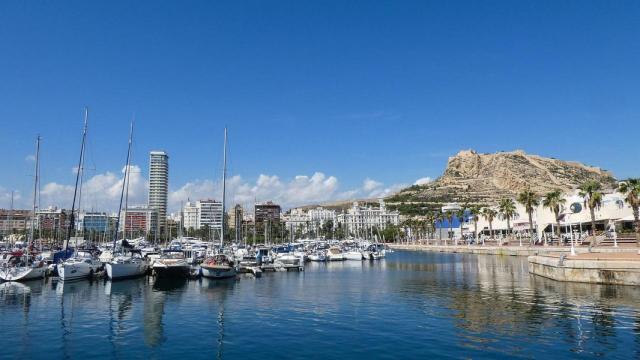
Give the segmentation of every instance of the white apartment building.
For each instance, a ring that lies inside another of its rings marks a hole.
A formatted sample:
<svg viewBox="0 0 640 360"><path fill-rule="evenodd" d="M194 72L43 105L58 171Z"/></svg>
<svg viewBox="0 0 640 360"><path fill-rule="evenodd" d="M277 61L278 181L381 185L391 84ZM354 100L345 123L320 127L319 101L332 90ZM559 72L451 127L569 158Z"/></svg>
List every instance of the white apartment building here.
<svg viewBox="0 0 640 360"><path fill-rule="evenodd" d="M149 170L149 182L148 203L148 207L157 211L159 220L152 231L159 231L166 226L167 205L168 195L168 181L169 167L168 163L169 157L165 151L150 151Z"/></svg>
<svg viewBox="0 0 640 360"><path fill-rule="evenodd" d="M195 229L199 228L198 225L198 208L195 203L188 202L184 204L182 212L182 218L183 226L186 230L191 229Z"/></svg>
<svg viewBox="0 0 640 360"><path fill-rule="evenodd" d="M346 227L348 233L352 235L358 236L357 234L363 231L368 231L374 227L378 229L384 229L388 224L399 225L400 219L399 211L388 211L382 198L379 202L379 208L367 207L359 206L358 202L353 203L352 207L348 209L345 213L337 215L337 221Z"/></svg>
<svg viewBox="0 0 640 360"><path fill-rule="evenodd" d="M208 225L210 229L217 230L222 230L222 203L214 200L206 199L208 200L200 200L193 203L188 201L183 207L183 213L184 229L200 229L207 225Z"/></svg>
<svg viewBox="0 0 640 360"><path fill-rule="evenodd" d="M207 225L212 229L221 230L222 228L223 211L222 210L222 203L217 201L207 199L209 200L201 200L196 203L198 210L198 227L201 228Z"/></svg>

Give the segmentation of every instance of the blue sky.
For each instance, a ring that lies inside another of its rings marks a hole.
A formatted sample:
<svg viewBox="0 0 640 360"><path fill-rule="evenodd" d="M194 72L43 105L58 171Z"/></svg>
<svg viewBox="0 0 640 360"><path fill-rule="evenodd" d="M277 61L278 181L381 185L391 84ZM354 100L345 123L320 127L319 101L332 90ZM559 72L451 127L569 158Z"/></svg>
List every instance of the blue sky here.
<svg viewBox="0 0 640 360"><path fill-rule="evenodd" d="M136 201L143 202L148 150L163 149L171 154L171 184L173 206L186 197L218 197L217 182L221 172L222 127L230 127L230 172L239 201L275 199L290 204L382 194L425 177L438 177L446 165L447 157L469 147L481 152L522 149L530 153L577 161L611 170L618 177L640 176L638 136L640 108L640 2L630 1L601 2L579 1L271 1L170 1L36 2L8 1L0 3L0 151L4 154L0 182L0 207L8 207L8 191L19 190L21 206L28 203L35 134L42 134L42 181L48 201L65 207L79 147L83 105L91 108L87 179L95 177L93 207L112 207L111 197L101 197L100 187L114 188L124 161L129 120L136 114L134 163L142 169Z"/></svg>

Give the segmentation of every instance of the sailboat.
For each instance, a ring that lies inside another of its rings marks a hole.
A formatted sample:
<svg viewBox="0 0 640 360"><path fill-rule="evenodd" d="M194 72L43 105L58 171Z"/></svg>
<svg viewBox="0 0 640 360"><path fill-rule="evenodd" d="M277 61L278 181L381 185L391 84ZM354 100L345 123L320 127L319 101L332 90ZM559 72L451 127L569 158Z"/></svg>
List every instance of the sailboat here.
<svg viewBox="0 0 640 360"><path fill-rule="evenodd" d="M76 249L74 256L59 264L57 268L59 277L62 281L66 281L92 277L102 266L102 262L89 252L81 252ZM76 174L76 178L74 194L67 239L65 250L67 253L69 243L73 229L75 229L75 221L76 197L78 193L78 185L80 182L80 194L82 187L82 180L84 165L84 158L86 139L88 120L88 110L85 106L84 117L84 127L80 153L80 157ZM78 204L81 204L79 199Z"/></svg>
<svg viewBox="0 0 640 360"><path fill-rule="evenodd" d="M200 265L203 277L217 279L235 277L237 272L233 260L223 253L219 253L205 259L201 265ZM222 252L224 241L225 218L226 182L226 164L227 160L226 156L227 146L227 130L225 127L224 132L223 166L222 207L222 221L220 245L220 248Z"/></svg>
<svg viewBox="0 0 640 360"><path fill-rule="evenodd" d="M118 212L118 217L116 221L112 247L114 258L106 264L107 277L112 280L137 277L145 274L148 269L148 265L139 252L135 252L130 250L130 254L125 254L125 249L128 245L125 239L121 243L121 252L117 255L117 239L123 200L126 190L128 199L128 184L130 173L130 162L132 141L133 129L133 124L132 122L130 131L126 161L125 174L123 181ZM126 205L125 207L124 218L126 223Z"/></svg>
<svg viewBox="0 0 640 360"><path fill-rule="evenodd" d="M34 231L36 210L37 194L39 183L39 162L40 140L40 136L38 136L36 142L36 155L33 198L32 217L30 228L29 240L27 244L25 254L17 254L8 259L7 263L4 263L0 271L0 279L6 281L22 281L45 278L47 267L44 261L35 258L32 252L34 244Z"/></svg>

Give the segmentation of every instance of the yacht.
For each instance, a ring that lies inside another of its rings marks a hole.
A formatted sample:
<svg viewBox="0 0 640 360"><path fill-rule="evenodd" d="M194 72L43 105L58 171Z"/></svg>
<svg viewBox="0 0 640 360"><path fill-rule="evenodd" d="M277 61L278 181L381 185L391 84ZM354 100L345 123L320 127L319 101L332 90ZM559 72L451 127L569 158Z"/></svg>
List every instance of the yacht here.
<svg viewBox="0 0 640 360"><path fill-rule="evenodd" d="M4 281L24 281L36 279L41 279L45 277L48 268L44 261L35 259L31 256L27 255L22 255L20 256L14 256L8 260L8 263L4 264L0 270L0 279Z"/></svg>
<svg viewBox="0 0 640 360"><path fill-rule="evenodd" d="M236 269L233 262L226 255L222 254L218 254L208 258L200 265L203 277L210 278L218 279L234 277L236 276Z"/></svg>
<svg viewBox="0 0 640 360"><path fill-rule="evenodd" d="M344 261L345 259L344 255L341 248L337 246L332 246L334 247L330 247L327 251L326 260L329 261Z"/></svg>
<svg viewBox="0 0 640 360"><path fill-rule="evenodd" d="M80 251L74 256L59 264L57 268L58 274L62 281L66 281L92 277L101 269L103 265L101 261L88 252Z"/></svg>
<svg viewBox="0 0 640 360"><path fill-rule="evenodd" d="M343 253L344 259L347 260L354 260L361 261L363 258L362 252L356 249L352 249Z"/></svg>
<svg viewBox="0 0 640 360"><path fill-rule="evenodd" d="M159 278L164 277L186 278L190 272L190 266L184 256L183 251L173 250L165 250L160 257L154 261L152 268L154 275Z"/></svg>
<svg viewBox="0 0 640 360"><path fill-rule="evenodd" d="M326 259L325 251L321 250L318 250L308 255L308 259L311 261L316 262L322 262L326 261L327 257Z"/></svg>
<svg viewBox="0 0 640 360"><path fill-rule="evenodd" d="M148 270L148 263L143 259L139 253L133 253L130 255L118 255L110 262L106 264L107 275L109 279L113 280L143 276Z"/></svg>

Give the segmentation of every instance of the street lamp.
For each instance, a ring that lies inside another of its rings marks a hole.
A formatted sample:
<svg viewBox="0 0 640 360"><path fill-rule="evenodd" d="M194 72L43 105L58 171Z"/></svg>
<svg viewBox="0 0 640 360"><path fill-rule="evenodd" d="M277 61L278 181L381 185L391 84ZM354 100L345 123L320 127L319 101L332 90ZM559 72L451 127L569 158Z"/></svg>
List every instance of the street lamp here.
<svg viewBox="0 0 640 360"><path fill-rule="evenodd" d="M571 253L570 251L571 256L576 256L576 253L574 245L574 241L573 236L570 237L571 247ZM570 224L569 217L570 219L571 212L570 214L569 212L565 214L566 218L566 220L564 220Z"/></svg>

